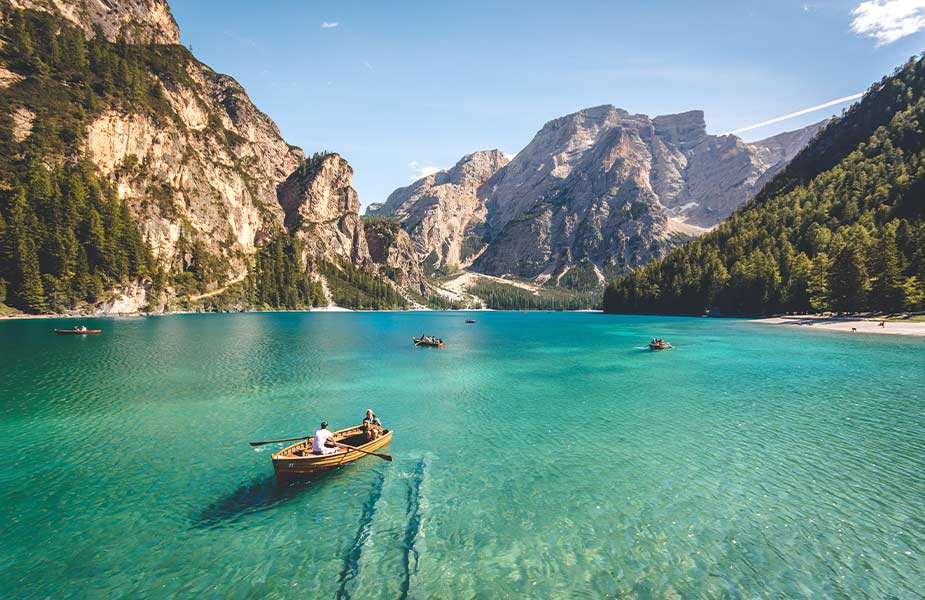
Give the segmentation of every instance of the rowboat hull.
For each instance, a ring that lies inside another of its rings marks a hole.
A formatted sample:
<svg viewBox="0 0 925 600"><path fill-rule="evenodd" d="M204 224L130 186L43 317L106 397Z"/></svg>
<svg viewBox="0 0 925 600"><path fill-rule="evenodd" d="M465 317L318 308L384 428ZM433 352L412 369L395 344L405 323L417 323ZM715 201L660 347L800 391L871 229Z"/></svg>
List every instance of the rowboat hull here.
<svg viewBox="0 0 925 600"><path fill-rule="evenodd" d="M60 329L54 329L55 333L58 335L94 335L102 333L102 329L89 329L81 331L80 330Z"/></svg>
<svg viewBox="0 0 925 600"><path fill-rule="evenodd" d="M439 343L428 342L420 338L413 338L415 346L423 346L441 348L445 347L445 342L437 342Z"/></svg>
<svg viewBox="0 0 925 600"><path fill-rule="evenodd" d="M271 456L275 472L279 481L286 481L309 477L328 470L345 465L367 456L368 455L355 449L347 450L341 449L334 454L320 455L311 454L313 438L308 439L289 446ZM366 452L375 452L389 443L393 435L393 430L386 430L378 439L355 447ZM351 444L347 441L365 435L362 425L334 432L334 441Z"/></svg>
<svg viewBox="0 0 925 600"><path fill-rule="evenodd" d="M650 343L649 345L649 349L654 351L657 350L664 350L672 348L673 347L669 344L654 344Z"/></svg>

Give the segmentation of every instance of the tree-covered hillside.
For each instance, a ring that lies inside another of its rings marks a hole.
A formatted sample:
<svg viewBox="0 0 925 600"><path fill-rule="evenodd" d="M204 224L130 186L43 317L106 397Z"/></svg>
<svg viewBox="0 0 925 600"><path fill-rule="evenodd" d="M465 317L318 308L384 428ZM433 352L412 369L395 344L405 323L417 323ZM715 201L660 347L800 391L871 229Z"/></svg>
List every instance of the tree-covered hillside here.
<svg viewBox="0 0 925 600"><path fill-rule="evenodd" d="M318 274L324 270L336 301L356 307L402 307L406 304L391 284L347 264L334 267L307 255L301 242L285 230L261 232L258 251L241 259L248 270L236 284L228 285L235 272L227 256L206 247L203 237L190 236L189 221L177 213L171 197L177 192L165 181L150 174L148 156L127 155L110 179L87 157L88 128L105 112L146 115L157 128L175 128L190 138L208 138L234 158L244 139L224 125L215 105L200 102L195 105L206 112L202 131L188 129L168 98L184 89L202 91L190 74L191 66L204 68L184 46L110 42L99 28L89 40L81 29L59 15L33 10L5 10L0 27L0 67L6 75L0 88L0 304L31 313L63 312L75 308L89 308L106 300L114 288L143 281L153 310L171 299L166 308L198 309L307 308L326 303ZM142 218L119 198L114 183L145 180L140 212L153 205L180 230L173 259L156 260L142 232ZM279 202L272 192L259 196L241 165L256 160L247 154L234 166L256 201L267 205ZM318 153L305 160L299 172L313 170L328 153ZM226 250L234 244L214 231L210 235ZM222 97L228 111L238 111L235 97ZM188 149L170 159L184 164L191 160Z"/></svg>
<svg viewBox="0 0 925 600"><path fill-rule="evenodd" d="M99 176L93 164L79 159L74 150L82 139L87 122L104 104L164 106L145 71L150 70L182 72L183 50L171 50L171 56L151 53L145 56L130 46L107 43L101 35L88 43L80 30L52 16L31 11L12 11L2 30L0 62L24 78L0 90L0 301L29 312L61 311L84 301L95 301L112 285L158 274L158 268L135 222L107 180ZM24 117L32 120L28 133L21 133ZM18 116L18 108L27 106L32 116Z"/></svg>
<svg viewBox="0 0 925 600"><path fill-rule="evenodd" d="M700 314L716 306L725 316L832 310L846 313L867 310L894 312L925 307L925 57L916 57L870 88L861 102L830 123L753 201L741 208L714 231L608 285L603 296L606 312Z"/></svg>

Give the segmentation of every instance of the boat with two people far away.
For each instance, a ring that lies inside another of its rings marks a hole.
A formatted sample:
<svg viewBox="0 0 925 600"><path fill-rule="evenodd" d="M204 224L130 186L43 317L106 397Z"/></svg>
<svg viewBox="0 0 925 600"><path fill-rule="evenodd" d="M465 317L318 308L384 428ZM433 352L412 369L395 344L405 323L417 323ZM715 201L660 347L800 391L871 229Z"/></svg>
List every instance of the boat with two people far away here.
<svg viewBox="0 0 925 600"><path fill-rule="evenodd" d="M673 347L670 343L660 338L655 338L648 344L649 350L664 350L669 349Z"/></svg>
<svg viewBox="0 0 925 600"><path fill-rule="evenodd" d="M469 324L476 323L476 321L475 319L467 318L466 320L465 318L465 323Z"/></svg>
<svg viewBox="0 0 925 600"><path fill-rule="evenodd" d="M76 326L71 329L54 329L54 332L58 335L94 335L102 333L102 329L89 329L85 326Z"/></svg>
<svg viewBox="0 0 925 600"><path fill-rule="evenodd" d="M445 342L440 338L433 336L425 335L421 334L423 335L419 337L414 337L413 340L415 346L425 346L441 348L445 347Z"/></svg>
<svg viewBox="0 0 925 600"><path fill-rule="evenodd" d="M272 461L277 479L283 482L310 476L353 462L368 455L372 455L391 462L391 456L374 452L390 443L394 430L386 429L375 439L367 440L366 430L362 424L333 432L332 440L338 450L329 454L312 454L313 436L249 443L254 446L298 440L297 442L271 455Z"/></svg>

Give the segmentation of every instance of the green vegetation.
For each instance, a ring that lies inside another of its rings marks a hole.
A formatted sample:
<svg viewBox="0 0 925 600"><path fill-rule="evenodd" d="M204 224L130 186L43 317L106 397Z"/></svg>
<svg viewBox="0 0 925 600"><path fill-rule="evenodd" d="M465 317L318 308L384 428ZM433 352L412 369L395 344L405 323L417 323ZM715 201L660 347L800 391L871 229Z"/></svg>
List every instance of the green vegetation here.
<svg viewBox="0 0 925 600"><path fill-rule="evenodd" d="M891 76L872 86L861 102L832 123L750 202L714 231L671 252L666 258L652 262L607 286L603 305L607 312L699 314L715 306L725 315L826 311L855 312L865 310L895 312L924 307L925 295L925 58L913 58Z"/></svg>
<svg viewBox="0 0 925 600"><path fill-rule="evenodd" d="M439 310L462 310L470 307L467 302L460 300L451 300L439 294L432 293L423 301L428 307Z"/></svg>
<svg viewBox="0 0 925 600"><path fill-rule="evenodd" d="M179 82L189 79L183 67L192 56L180 46L147 47L108 43L99 31L93 40L85 40L82 31L58 17L35 11L11 10L3 24L0 61L25 79L0 90L0 279L1 301L31 313L66 310L83 302L98 302L107 287L151 276L158 285L164 279L126 206L118 200L113 188L89 162L75 160L88 122L105 107L116 106L129 110L147 110L155 115L172 115L158 81ZM14 136L14 113L23 108L35 116L23 136ZM122 166L128 172L139 168L136 156Z"/></svg>
<svg viewBox="0 0 925 600"><path fill-rule="evenodd" d="M3 24L2 35L5 42L0 50L0 57L9 69L26 78L0 91L0 175L17 172L30 157L57 159L69 158L85 135L85 127L106 108L115 107L129 112L146 113L157 119L178 119L163 93L163 85L194 85L186 70L187 64L195 59L183 46L141 45L108 42L99 30L92 40L85 40L82 30L59 17L46 13L27 10L12 10ZM19 143L12 134L12 112L24 106L36 115L30 136Z"/></svg>
<svg viewBox="0 0 925 600"><path fill-rule="evenodd" d="M23 177L14 177L12 189L0 193L0 301L29 313L59 312L83 302L94 302L100 299L106 287L140 278L160 275L153 258L125 204L118 200L115 192L105 179L98 176L90 163L82 162L47 169L38 159L27 164Z"/></svg>
<svg viewBox="0 0 925 600"><path fill-rule="evenodd" d="M481 298L486 308L501 310L575 310L600 308L600 296L599 292L583 293L571 292L557 288L541 288L535 292L513 285L500 283L479 278L476 283L468 288L468 292Z"/></svg>
<svg viewBox="0 0 925 600"><path fill-rule="evenodd" d="M259 250L245 280L220 294L192 302L188 298L223 285L231 267L230 258L210 252L203 243L182 234L191 228L183 222L174 265L157 265L128 209L90 162L79 159L87 126L106 109L149 115L156 122L182 124L164 95L164 88L182 87L197 89L186 68L195 60L187 49L178 45L141 45L108 42L100 30L88 41L81 30L58 16L30 10L10 10L0 29L0 63L24 78L0 91L0 302L28 312L62 311L86 302L99 302L106 288L150 277L155 299L170 285L179 298L177 308L273 308L302 309L326 303L319 282L312 279L305 267L298 239L283 233ZM142 205L153 203L165 217L179 218L172 202L175 193L166 182L150 181ZM231 152L243 140L223 127L218 115L210 113L208 133ZM144 176L144 159L128 154L116 172L120 177ZM14 113L22 108L35 115L30 128L16 136ZM300 169L315 169L329 153L321 152L309 157ZM161 267L169 268L169 278Z"/></svg>
<svg viewBox="0 0 925 600"><path fill-rule="evenodd" d="M247 283L255 305L268 308L302 309L321 306L326 304L321 284L310 276L309 272L303 265L301 243L296 236L288 234L280 234L258 251L254 268L248 273Z"/></svg>
<svg viewBox="0 0 925 600"><path fill-rule="evenodd" d="M574 291L585 292L600 292L601 285L593 262L587 258L582 258L563 275L558 281L558 286ZM550 279L550 283L555 283L554 279Z"/></svg>
<svg viewBox="0 0 925 600"><path fill-rule="evenodd" d="M347 308L373 310L402 309L408 307L408 303L396 290L392 285L381 278L357 267L347 261L338 260L336 264L326 261L320 261L319 266L320 273L325 276L329 289L336 304Z"/></svg>

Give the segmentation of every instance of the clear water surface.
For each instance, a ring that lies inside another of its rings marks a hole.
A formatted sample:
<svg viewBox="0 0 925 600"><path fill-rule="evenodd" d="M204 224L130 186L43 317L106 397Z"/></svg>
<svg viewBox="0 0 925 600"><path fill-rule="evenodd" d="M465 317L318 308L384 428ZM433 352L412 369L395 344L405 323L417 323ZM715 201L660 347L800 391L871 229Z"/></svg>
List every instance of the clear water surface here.
<svg viewBox="0 0 925 600"><path fill-rule="evenodd" d="M0 536L0 589L6 598L377 598L623 597L628 598L914 598L925 589L925 340L812 332L735 321L558 313L477 313L477 324L464 324L465 313L425 313L188 315L80 321L104 329L101 337L56 337L50 329L75 324L75 320L0 322ZM397 432L387 451L394 463L367 458L307 484L279 488L268 456L278 445L255 450L247 442L308 434L322 418L339 427L356 424L370 406ZM410 337L425 331L448 340L444 350L413 348ZM671 352L648 352L643 344L658 334L677 345Z"/></svg>

